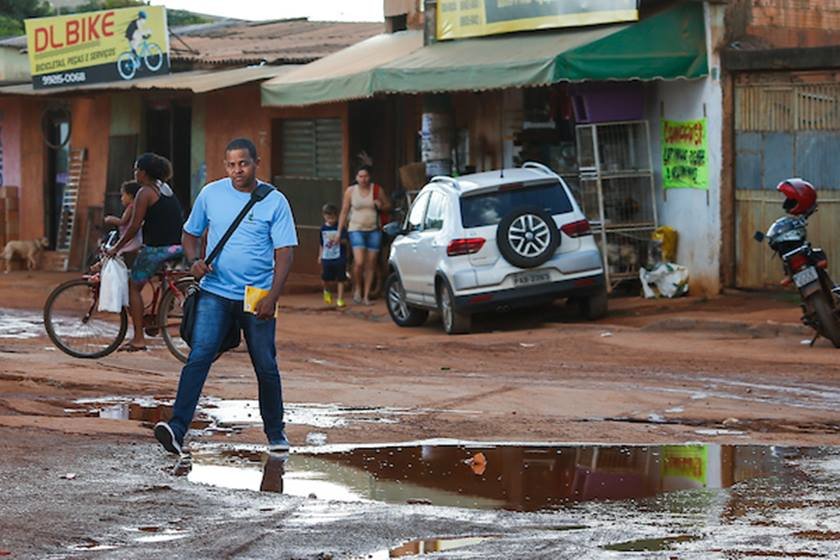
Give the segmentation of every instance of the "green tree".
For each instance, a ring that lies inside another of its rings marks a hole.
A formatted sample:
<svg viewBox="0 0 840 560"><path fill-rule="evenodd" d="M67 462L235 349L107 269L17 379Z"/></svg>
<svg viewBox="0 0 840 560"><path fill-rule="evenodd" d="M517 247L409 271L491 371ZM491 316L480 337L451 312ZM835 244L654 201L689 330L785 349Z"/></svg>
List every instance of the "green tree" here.
<svg viewBox="0 0 840 560"><path fill-rule="evenodd" d="M55 12L50 4L44 0L0 0L0 38L22 35L24 32L23 19L55 15ZM87 2L74 8L66 8L59 11L62 15L110 9L115 9L150 5L148 1L140 0L88 0ZM167 22L170 27L210 22L216 19L184 10L167 10Z"/></svg>
<svg viewBox="0 0 840 560"><path fill-rule="evenodd" d="M20 20L30 18L48 16L53 14L53 8L46 0L0 0L0 13L8 18Z"/></svg>
<svg viewBox="0 0 840 560"><path fill-rule="evenodd" d="M0 0L0 38L22 35L24 32L23 19L41 17L52 15L53 11L52 6L47 2L43 0Z"/></svg>
<svg viewBox="0 0 840 560"><path fill-rule="evenodd" d="M67 11L66 13L74 13L142 6L149 5L149 2L141 0L89 0L85 3L72 10ZM167 23L169 27L201 23L207 23L215 19L187 11L167 9Z"/></svg>

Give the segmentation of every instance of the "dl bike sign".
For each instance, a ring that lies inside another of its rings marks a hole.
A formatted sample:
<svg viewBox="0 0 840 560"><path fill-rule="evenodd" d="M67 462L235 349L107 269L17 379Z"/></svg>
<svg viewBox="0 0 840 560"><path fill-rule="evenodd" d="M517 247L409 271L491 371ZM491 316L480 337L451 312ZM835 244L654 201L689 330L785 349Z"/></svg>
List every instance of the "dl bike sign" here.
<svg viewBox="0 0 840 560"><path fill-rule="evenodd" d="M161 6L141 6L133 8L107 10L62 16L25 20L30 67L34 89L127 80L146 76L169 73L169 44L165 8Z"/></svg>

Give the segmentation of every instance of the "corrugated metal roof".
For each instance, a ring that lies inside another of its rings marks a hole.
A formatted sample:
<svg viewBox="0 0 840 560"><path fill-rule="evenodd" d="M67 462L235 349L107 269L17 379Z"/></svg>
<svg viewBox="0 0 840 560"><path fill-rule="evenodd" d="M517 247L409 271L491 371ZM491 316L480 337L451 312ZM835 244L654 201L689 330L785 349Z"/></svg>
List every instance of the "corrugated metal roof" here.
<svg viewBox="0 0 840 560"><path fill-rule="evenodd" d="M384 22L330 22L312 21L302 18L263 22L248 22L240 20L227 20L172 28L173 36L170 40L170 61L177 62L216 64L255 64L264 61L269 64L291 63L296 64L311 62L383 32ZM26 35L0 40L0 46L26 49Z"/></svg>
<svg viewBox="0 0 840 560"><path fill-rule="evenodd" d="M22 85L0 87L0 95L47 95L77 91L136 90L182 90L197 93L207 92L279 76L295 68L295 66L270 66L266 65L224 70L203 70L173 73L165 75L126 81L41 89L34 89L31 83Z"/></svg>
<svg viewBox="0 0 840 560"><path fill-rule="evenodd" d="M285 63L306 63L340 50L382 32L384 28L383 22L315 22L304 19L262 22L227 21L177 28L173 30L177 37L170 41L171 52L170 57L173 62L178 61L214 64L255 63L263 60L270 64Z"/></svg>

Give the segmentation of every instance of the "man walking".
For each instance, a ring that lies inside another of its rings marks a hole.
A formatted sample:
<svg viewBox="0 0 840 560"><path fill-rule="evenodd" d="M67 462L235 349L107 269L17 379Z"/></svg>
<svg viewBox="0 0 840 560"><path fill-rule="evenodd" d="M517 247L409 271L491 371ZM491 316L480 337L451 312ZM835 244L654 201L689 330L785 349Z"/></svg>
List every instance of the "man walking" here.
<svg viewBox="0 0 840 560"><path fill-rule="evenodd" d="M237 138L229 143L225 152L225 163L228 177L208 184L202 189L183 228L182 243L186 257L192 262L191 273L201 280L201 292L197 303L190 356L182 370L172 416L169 422L159 422L154 429L155 437L167 451L179 454L211 365L219 351L230 326L236 322L241 326L258 382L260 412L271 451L285 451L290 447L284 430L281 382L276 360L275 333L275 315L276 305L290 269L297 240L293 218L287 199L275 189L254 205L233 233L211 266L197 255L198 241L206 229L208 254L218 243L261 182L255 178L259 161L254 144L249 139ZM267 290L267 295L257 302L253 314L242 310L246 286Z"/></svg>

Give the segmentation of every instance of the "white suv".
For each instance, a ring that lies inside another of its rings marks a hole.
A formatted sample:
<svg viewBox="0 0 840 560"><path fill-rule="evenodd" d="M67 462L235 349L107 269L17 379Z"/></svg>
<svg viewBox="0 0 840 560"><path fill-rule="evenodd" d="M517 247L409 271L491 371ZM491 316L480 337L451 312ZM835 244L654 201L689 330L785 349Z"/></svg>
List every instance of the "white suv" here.
<svg viewBox="0 0 840 560"><path fill-rule="evenodd" d="M389 274L385 288L388 311L398 326L416 326L424 323L430 310L440 310L445 331L450 334L470 332L472 313L538 305L563 296L578 303L583 314L590 319L600 318L607 313L607 297L602 257L591 233L589 224L563 179L543 165L529 162L522 167L468 175L459 178L435 177L419 193L412 205L404 223L388 232L395 235L389 258Z"/></svg>

